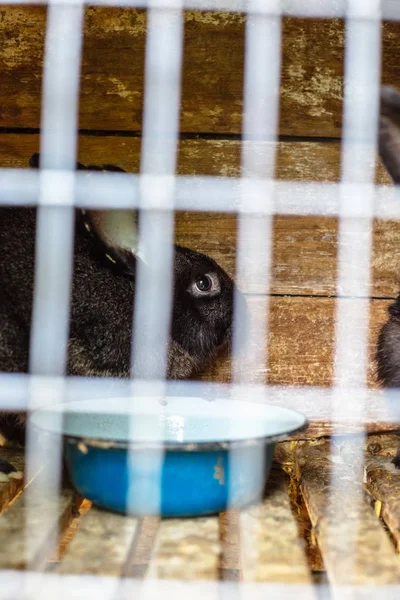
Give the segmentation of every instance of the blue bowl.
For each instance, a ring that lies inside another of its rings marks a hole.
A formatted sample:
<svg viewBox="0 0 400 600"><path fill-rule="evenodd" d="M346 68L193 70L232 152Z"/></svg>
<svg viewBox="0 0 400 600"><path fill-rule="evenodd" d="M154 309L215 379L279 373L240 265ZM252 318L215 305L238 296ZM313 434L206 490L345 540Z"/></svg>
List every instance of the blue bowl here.
<svg viewBox="0 0 400 600"><path fill-rule="evenodd" d="M53 434L63 435L66 461L72 482L79 493L101 507L134 515L160 515L165 517L192 516L211 514L231 508L239 508L261 499L270 470L276 442L305 428L307 424L305 417L291 410L275 406L230 400L209 401L201 398L187 397L168 397L162 401L154 397L80 401L40 410L31 415L31 422L35 427Z"/></svg>

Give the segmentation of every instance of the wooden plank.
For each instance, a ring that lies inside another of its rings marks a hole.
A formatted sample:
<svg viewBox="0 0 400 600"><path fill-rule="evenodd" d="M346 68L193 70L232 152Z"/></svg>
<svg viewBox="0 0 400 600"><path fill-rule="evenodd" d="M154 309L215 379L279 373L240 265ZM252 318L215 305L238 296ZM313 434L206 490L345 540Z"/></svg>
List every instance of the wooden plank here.
<svg viewBox="0 0 400 600"><path fill-rule="evenodd" d="M280 468L273 468L271 475L266 487L266 496L262 504L256 504L243 511L240 517L240 525L242 548L243 581L256 581L297 584L311 584L311 576L305 552L304 543L300 537L298 527L292 511L291 504L288 492L289 480Z"/></svg>
<svg viewBox="0 0 400 600"><path fill-rule="evenodd" d="M219 531L221 547L221 551L219 565L219 578L224 581L242 581L242 568L241 549L242 538L240 528L240 522L241 518L240 511L236 509L231 509L219 514Z"/></svg>
<svg viewBox="0 0 400 600"><path fill-rule="evenodd" d="M369 437L365 461L365 484L367 490L375 500L375 513L385 522L389 529L398 552L400 552L400 470L395 467L392 462L392 458L396 453L400 444L400 438L396 435L378 435Z"/></svg>
<svg viewBox="0 0 400 600"><path fill-rule="evenodd" d="M1 455L4 460L6 460L18 470L12 473L8 476L4 476L4 480L0 480L0 512L4 510L23 488L25 483L23 478L24 462L24 451L21 449L6 448L2 446L1 451Z"/></svg>
<svg viewBox="0 0 400 600"><path fill-rule="evenodd" d="M62 532L67 528L73 517L76 510L76 493L68 488L62 489L56 502L46 495L46 490L42 486L40 475L29 485L29 493L23 493L0 515L0 534L3 540L7 538L7 543L2 545L0 552L0 569L23 569L28 567L32 569L41 569L45 564L53 548L51 543L58 532ZM49 520L48 515L53 513L57 516L55 521ZM26 536L28 531L33 533L28 542Z"/></svg>
<svg viewBox="0 0 400 600"><path fill-rule="evenodd" d="M268 362L258 370L248 374L249 381L261 380L276 385L307 385L330 386L333 380L334 333L336 300L332 298L273 297L269 298L269 332L266 342L268 346ZM374 356L376 349L376 340L381 327L387 318L388 301L380 300L371 300L369 304L370 308L370 326L368 383L372 386L376 385ZM201 376L201 380L231 381L231 358L220 358L212 367ZM256 319L261 317L266 309L264 297L250 296L247 300L248 307ZM338 302L345 303L362 301L341 298ZM358 361L358 356L354 356L354 362Z"/></svg>
<svg viewBox="0 0 400 600"><path fill-rule="evenodd" d="M80 111L80 128L116 130L139 130L142 118L144 57L146 25L146 13L142 10L107 7L87 7L85 14ZM242 119L245 16L239 13L185 11L184 58L182 81L181 130L187 132L240 133ZM280 133L291 135L339 136L341 131L344 51L344 28L342 19L297 19L285 17L283 21ZM5 6L1 8L0 55L3 94L1 98L0 127L38 127L40 120L40 99L46 14L45 6ZM399 23L385 23L382 30L383 38L382 64L384 81L394 85L400 82L397 66L399 62Z"/></svg>
<svg viewBox="0 0 400 600"><path fill-rule="evenodd" d="M338 229L336 218L276 216L274 220L272 263L270 281L272 294L321 295L335 295ZM176 242L210 255L232 276L235 272L237 216L231 214L181 213L176 216ZM277 145L278 159L276 177L281 180L338 181L340 166L340 145L336 143L282 142ZM181 140L179 147L178 169L181 174L238 176L240 172L241 142L229 140ZM376 220L374 225L371 296L378 297L391 297L397 293L400 258L400 248L397 242L400 231L400 222ZM83 135L79 137L79 159L86 164L100 164L111 161L130 172L138 172L140 159L140 138L98 137ZM0 167L27 167L30 155L39 150L39 136L33 135L1 134L0 139ZM376 168L376 182L389 183L389 177L379 161ZM258 294L264 290L256 280L245 292Z"/></svg>
<svg viewBox="0 0 400 600"><path fill-rule="evenodd" d="M274 465L279 466L286 474L290 476L290 485L288 489L293 513L296 519L299 531L299 535L304 541L308 564L313 574L314 580L317 573L326 571L325 569L322 558L303 497L295 480L296 472L296 449L299 441L291 439L276 443L274 458ZM318 428L318 423L312 423L309 431L307 431L305 437L314 436L314 426ZM318 435L318 431L316 431L316 438Z"/></svg>
<svg viewBox="0 0 400 600"><path fill-rule="evenodd" d="M149 564L153 555L155 543L160 525L160 517L146 516L139 521L137 535L131 549L130 554L124 566L123 575L129 577L144 578L148 570Z"/></svg>
<svg viewBox="0 0 400 600"><path fill-rule="evenodd" d="M331 469L329 441L318 445L307 443L298 446L297 462L300 479L300 485L321 551L330 583L348 585L352 584L367 585L398 584L400 580L400 566L393 545L376 516L362 489L362 482L355 481L353 468L348 463L338 467L335 491L337 500L334 512L329 503L329 492ZM349 560L347 532L352 531L354 543L351 548L353 560Z"/></svg>
<svg viewBox="0 0 400 600"><path fill-rule="evenodd" d="M326 181L337 182L340 178L340 158L341 144L336 142L316 141L280 141L276 143L277 161L275 177L281 180L311 181L322 182ZM208 175L232 177L240 177L242 145L247 143L238 140L226 139L213 140L214 139L179 139L177 172L187 175ZM85 164L95 164L114 163L129 172L139 172L140 164L141 138L115 135L93 135L81 133L78 137L78 159ZM40 141L38 133L7 133L1 132L0 137L0 167L27 167L32 154L40 151ZM375 161L371 162L371 170L375 171L375 183L389 183L391 179L377 156ZM271 147L271 142L260 142L258 146L261 152L264 147Z"/></svg>
<svg viewBox="0 0 400 600"><path fill-rule="evenodd" d="M49 560L48 562L58 564L63 558L80 525L82 518L88 513L92 506L92 502L84 498L81 503L78 502L77 510L75 511L72 519L60 540L60 542L53 556Z"/></svg>
<svg viewBox="0 0 400 600"><path fill-rule="evenodd" d="M220 548L217 517L200 517L195 519L167 519L162 521L156 542L151 563L147 572L147 578L195 580L215 580L218 575L219 558Z"/></svg>
<svg viewBox="0 0 400 600"><path fill-rule="evenodd" d="M93 507L85 516L80 519L79 526L76 533L68 546L61 562L56 569L58 573L69 574L97 574L113 576L121 576L137 530L138 519L101 510Z"/></svg>
<svg viewBox="0 0 400 600"><path fill-rule="evenodd" d="M400 472L391 462L400 444L400 437L395 434L377 434L368 436L365 441L365 453L364 458L365 464L364 481L366 489L373 499L375 512L386 524L389 529L394 543L398 552L400 552ZM303 500L301 496L296 502L299 513L298 520L306 544L308 557L313 570L322 570L323 566L314 531L310 534L307 528L308 515L303 514ZM294 477L296 470L296 450L299 446L297 441L285 441L277 444L274 459L289 474ZM349 437L345 443L347 451L351 454L351 441ZM325 443L321 439L318 444Z"/></svg>

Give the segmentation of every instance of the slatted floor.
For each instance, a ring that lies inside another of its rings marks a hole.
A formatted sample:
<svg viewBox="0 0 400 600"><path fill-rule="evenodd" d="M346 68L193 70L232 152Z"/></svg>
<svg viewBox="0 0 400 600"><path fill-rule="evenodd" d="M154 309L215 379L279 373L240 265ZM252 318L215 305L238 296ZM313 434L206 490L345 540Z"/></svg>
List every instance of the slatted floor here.
<svg viewBox="0 0 400 600"><path fill-rule="evenodd" d="M56 507L52 530L40 527L41 515L52 509L42 487L40 474L27 484L22 478L0 483L0 530L2 539L8 541L0 550L0 569L22 569L29 565L30 569L68 574L96 574L143 579L223 580L303 584L327 580L333 584L400 584L400 474L390 462L398 443L396 435L371 435L365 443L365 481L348 486L354 472L352 438L336 443L331 456L328 439L288 441L278 444L273 469L262 504L256 504L241 511L229 511L214 517L160 520L153 517L131 518L98 509L80 497L65 483ZM340 532L353 523L356 507L359 520L355 560L355 569L351 569ZM328 507L328 486L332 461L332 455L336 465L340 463L339 510L334 513ZM28 518L38 533L27 545L25 530ZM18 450L8 450L10 458L23 469L23 453ZM57 530L58 550L55 554L49 550L48 541ZM26 513L26 498L28 488L35 505L34 512ZM364 486L361 503L351 494ZM331 539L327 533L332 526L336 527L337 535Z"/></svg>

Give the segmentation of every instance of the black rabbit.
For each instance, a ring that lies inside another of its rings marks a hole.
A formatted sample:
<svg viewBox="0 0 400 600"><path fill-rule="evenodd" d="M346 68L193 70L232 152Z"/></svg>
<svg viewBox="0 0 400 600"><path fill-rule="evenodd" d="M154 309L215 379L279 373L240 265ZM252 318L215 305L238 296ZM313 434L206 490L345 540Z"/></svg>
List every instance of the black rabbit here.
<svg viewBox="0 0 400 600"><path fill-rule="evenodd" d="M400 93L392 87L384 86L381 90L381 105L379 125L379 150L382 160L395 184L400 184ZM378 379L385 388L400 388L400 293L394 302L389 308L389 319L381 329L378 340L377 357L377 371ZM393 461L396 467L400 469L400 447Z"/></svg>
<svg viewBox="0 0 400 600"><path fill-rule="evenodd" d="M74 268L70 315L70 331L67 373L76 376L98 376L129 377L131 364L132 315L135 289L136 256L121 242L119 229L113 226L113 218L121 219L121 211L83 211L76 209ZM234 283L219 265L209 257L186 248L174 246L172 322L168 352L167 377L171 379L187 379L214 359L218 351L230 343L232 328ZM32 208L0 207L0 371L15 372L27 372L34 277L36 211ZM78 163L77 170L123 171L115 166L86 167ZM30 166L39 167L39 154L31 157ZM23 426L26 416L22 414L12 418ZM245 314L246 310L244 299L240 296ZM10 423L10 414L2 419ZM10 467L3 464L3 471Z"/></svg>

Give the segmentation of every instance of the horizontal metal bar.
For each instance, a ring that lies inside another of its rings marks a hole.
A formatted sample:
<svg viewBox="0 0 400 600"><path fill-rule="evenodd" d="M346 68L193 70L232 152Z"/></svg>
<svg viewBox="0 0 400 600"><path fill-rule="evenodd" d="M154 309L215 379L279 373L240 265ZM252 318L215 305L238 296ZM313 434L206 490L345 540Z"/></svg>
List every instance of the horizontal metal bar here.
<svg viewBox="0 0 400 600"><path fill-rule="evenodd" d="M216 212L296 215L307 216L328 216L367 217L371 214L382 219L400 219L400 186L376 185L370 184L265 180L252 180L247 189L253 191L254 196L260 198L260 192L265 194L266 200L265 207L259 202L254 204L250 196L248 204L243 203L243 179L238 178L203 176L175 176L175 210L203 212ZM135 209L140 206L141 175L98 172L89 175L77 172L75 184L75 206L82 208L108 208ZM0 205L15 206L35 206L39 201L39 173L23 169L0 169ZM64 206L64 196L47 194L40 202L58 206ZM163 195L159 195L147 204L146 209L162 210L167 207L162 204ZM171 185L172 176L146 175L145 178L154 178L160 186ZM56 172L52 171L51 176L55 182L58 174L62 182L67 181L69 173L61 171ZM372 193L372 209L362 199ZM342 194L345 214L339 210L340 194ZM272 203L267 200L271 191L274 195ZM46 177L46 171L42 172L42 177Z"/></svg>
<svg viewBox="0 0 400 600"><path fill-rule="evenodd" d="M166 394L172 396L186 396L204 398L208 400L227 399L234 397L240 399L283 406L303 413L311 420L325 421L331 418L334 388L265 385L259 384L255 385L189 381L167 381L166 386ZM40 386L43 385L43 398L51 399L49 391L54 384L54 391L59 389L60 383L64 381L65 403L90 399L109 398L112 410L114 399L132 396L132 385L130 380L108 378L54 377L42 377L33 375L0 373L0 410L22 411L28 409L28 399L31 386L35 385L36 397L40 397ZM360 417L357 407L357 396L363 394L366 399L366 410L363 416L363 423L396 422L400 419L400 390L383 391L372 389L343 388L343 392L351 399L345 421L349 423L356 422ZM146 382L138 381L135 389L142 395L154 394L154 388Z"/></svg>
<svg viewBox="0 0 400 600"><path fill-rule="evenodd" d="M174 600L187 600L188 596L193 600L201 600L205 598L217 600L222 596L231 597L241 592L253 600L261 600L267 597L271 600L310 600L315 598L315 588L310 584L214 581L192 580L179 581L177 580L147 579L143 581L139 579L122 579L112 576L88 575L60 575L52 573L41 573L14 571L2 571L0 575L0 600L32 600L38 598L42 600L52 600L56 597L63 599L85 600L91 595L100 600L112 600L116 598L128 598L139 593L143 600L174 598ZM351 599L398 600L400 593L400 585L333 585L337 596L344 600ZM318 588L318 597L324 599L331 597L332 587L327 584L320 584Z"/></svg>

